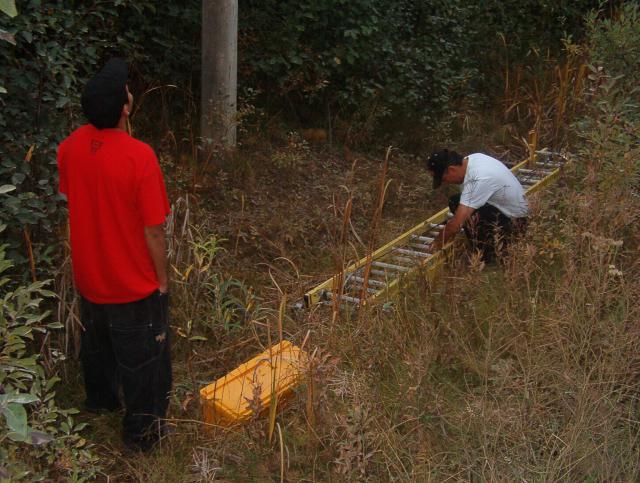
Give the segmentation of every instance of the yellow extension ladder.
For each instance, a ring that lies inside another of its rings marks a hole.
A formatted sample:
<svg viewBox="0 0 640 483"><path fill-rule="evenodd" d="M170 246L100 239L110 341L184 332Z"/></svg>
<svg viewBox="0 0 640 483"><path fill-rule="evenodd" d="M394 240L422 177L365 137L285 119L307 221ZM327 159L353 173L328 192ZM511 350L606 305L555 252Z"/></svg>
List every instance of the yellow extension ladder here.
<svg viewBox="0 0 640 483"><path fill-rule="evenodd" d="M449 209L445 208L399 236L369 255L352 264L323 283L308 292L304 296L304 305L308 308L316 304L324 304L356 307L388 300L390 296L396 292L402 282L422 271L432 279L445 262L454 247L453 242L434 253L429 253L429 246L442 230L447 220L453 216ZM510 168L529 195L539 190L557 177L567 160L564 155L544 150L536 152L535 159L527 159Z"/></svg>

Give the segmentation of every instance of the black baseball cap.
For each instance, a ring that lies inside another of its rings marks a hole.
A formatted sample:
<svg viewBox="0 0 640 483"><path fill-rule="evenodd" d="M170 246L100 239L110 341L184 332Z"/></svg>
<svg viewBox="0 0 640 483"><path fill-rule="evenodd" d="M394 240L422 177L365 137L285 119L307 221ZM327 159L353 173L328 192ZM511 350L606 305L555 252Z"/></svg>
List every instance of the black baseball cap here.
<svg viewBox="0 0 640 483"><path fill-rule="evenodd" d="M454 151L450 151L446 149L442 149L434 152L427 158L427 169L432 173L433 179L433 188L436 189L441 186L443 174L448 167L452 165L460 165L463 159L463 157Z"/></svg>
<svg viewBox="0 0 640 483"><path fill-rule="evenodd" d="M83 111L89 122L99 129L116 127L120 118L123 106L128 102L126 87L128 75L127 63L121 58L111 58L103 68L88 81L82 94L81 101Z"/></svg>

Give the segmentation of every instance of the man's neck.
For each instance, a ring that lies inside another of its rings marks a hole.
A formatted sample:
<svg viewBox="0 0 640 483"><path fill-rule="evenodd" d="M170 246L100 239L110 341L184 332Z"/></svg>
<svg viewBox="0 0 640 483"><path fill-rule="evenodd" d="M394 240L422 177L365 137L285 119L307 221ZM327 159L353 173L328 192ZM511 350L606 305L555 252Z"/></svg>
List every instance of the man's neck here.
<svg viewBox="0 0 640 483"><path fill-rule="evenodd" d="M127 123L126 125L127 117L125 116L121 116L115 128L126 132L127 130Z"/></svg>

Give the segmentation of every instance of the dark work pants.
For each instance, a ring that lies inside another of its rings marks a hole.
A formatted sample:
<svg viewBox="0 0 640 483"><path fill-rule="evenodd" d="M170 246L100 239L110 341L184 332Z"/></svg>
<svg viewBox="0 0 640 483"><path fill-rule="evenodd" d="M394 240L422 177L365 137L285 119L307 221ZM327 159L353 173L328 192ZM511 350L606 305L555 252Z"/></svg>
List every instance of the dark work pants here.
<svg viewBox="0 0 640 483"><path fill-rule="evenodd" d="M527 218L521 218L513 219L508 217L497 208L489 204L485 204L474 212L463 228L468 239L471 241L473 249L480 251L484 262L490 263L494 262L500 250L505 248L514 240L517 235L522 234L526 230L527 222ZM454 214L460 203L460 194L449 197L449 209Z"/></svg>
<svg viewBox="0 0 640 483"><path fill-rule="evenodd" d="M123 419L123 437L126 443L146 450L158 439L169 401L169 393L172 383L168 318L168 295L157 291L147 297L135 302L119 304L95 304L83 298L81 304L81 321L84 327L81 342L81 358L84 374L87 408L94 410L113 410L119 407L119 388L122 387L126 412Z"/></svg>

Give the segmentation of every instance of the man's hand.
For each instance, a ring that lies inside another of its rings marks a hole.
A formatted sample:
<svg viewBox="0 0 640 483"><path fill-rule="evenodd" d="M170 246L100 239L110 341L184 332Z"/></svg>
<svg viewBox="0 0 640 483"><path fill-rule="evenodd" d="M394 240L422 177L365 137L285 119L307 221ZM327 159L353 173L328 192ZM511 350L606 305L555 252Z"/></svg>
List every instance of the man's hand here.
<svg viewBox="0 0 640 483"><path fill-rule="evenodd" d="M153 262L159 284L159 291L162 293L167 293L168 289L167 262L164 224L159 225L149 226L144 228L145 238L148 250Z"/></svg>
<svg viewBox="0 0 640 483"><path fill-rule="evenodd" d="M432 253L440 249L454 238L459 233L461 228L464 224L475 211L476 210L465 205L460 204L456 210L454 217L447 222L444 228L432 243L429 251Z"/></svg>

